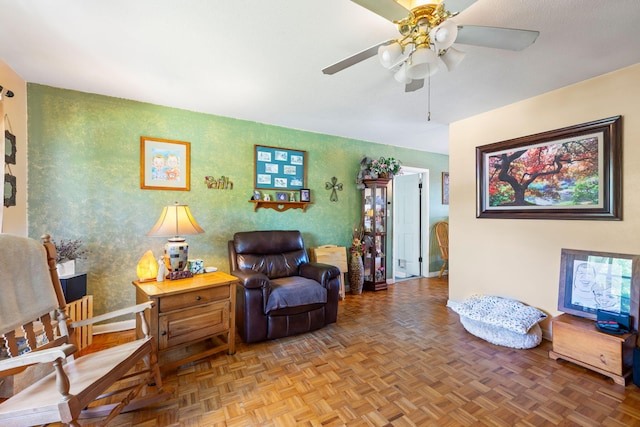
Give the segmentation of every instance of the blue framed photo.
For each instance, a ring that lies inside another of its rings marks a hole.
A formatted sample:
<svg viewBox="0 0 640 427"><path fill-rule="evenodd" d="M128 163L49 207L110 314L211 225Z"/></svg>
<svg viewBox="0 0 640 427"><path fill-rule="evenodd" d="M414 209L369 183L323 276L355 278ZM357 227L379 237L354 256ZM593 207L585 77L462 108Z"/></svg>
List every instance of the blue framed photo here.
<svg viewBox="0 0 640 427"><path fill-rule="evenodd" d="M267 189L284 191L299 190L305 187L306 177L306 151L288 149L279 147L275 147L255 145L255 165L254 188L259 189Z"/></svg>

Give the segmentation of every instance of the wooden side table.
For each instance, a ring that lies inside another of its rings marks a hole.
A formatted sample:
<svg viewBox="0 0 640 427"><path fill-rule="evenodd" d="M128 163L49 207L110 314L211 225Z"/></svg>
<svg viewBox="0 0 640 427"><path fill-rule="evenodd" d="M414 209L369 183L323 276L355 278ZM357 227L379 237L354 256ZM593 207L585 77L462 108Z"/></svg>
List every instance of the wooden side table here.
<svg viewBox="0 0 640 427"><path fill-rule="evenodd" d="M311 262L316 262L337 266L340 270L340 289L339 293L340 299L345 299L345 291L344 274L348 272L348 267L346 255L346 249L344 246L328 245L317 247L313 247L309 249Z"/></svg>
<svg viewBox="0 0 640 427"><path fill-rule="evenodd" d="M155 337L158 344L158 357L161 370L166 371L174 369L180 365L200 359L226 350L228 354L235 354L235 303L237 278L222 272L199 274L187 279L144 282L134 281L137 303L154 300L155 304L147 319L150 326L150 334ZM137 318L136 334L141 337L140 322Z"/></svg>
<svg viewBox="0 0 640 427"><path fill-rule="evenodd" d="M549 357L554 360L563 359L612 378L616 384L625 385L627 379L632 373L633 350L636 342L636 332L619 335L611 335L596 330L594 321L566 314L552 318L552 349L549 353Z"/></svg>

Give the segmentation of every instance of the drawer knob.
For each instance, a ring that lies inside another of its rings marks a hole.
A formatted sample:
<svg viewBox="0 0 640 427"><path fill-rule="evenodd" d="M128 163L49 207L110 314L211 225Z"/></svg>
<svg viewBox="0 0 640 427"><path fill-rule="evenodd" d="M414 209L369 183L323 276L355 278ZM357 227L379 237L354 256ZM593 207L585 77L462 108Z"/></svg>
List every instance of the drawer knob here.
<svg viewBox="0 0 640 427"><path fill-rule="evenodd" d="M161 330L161 335L163 336L167 335L167 333L164 329L162 332Z"/></svg>
<svg viewBox="0 0 640 427"><path fill-rule="evenodd" d="M203 298L201 296L197 296L196 299L198 301L199 301Z"/></svg>

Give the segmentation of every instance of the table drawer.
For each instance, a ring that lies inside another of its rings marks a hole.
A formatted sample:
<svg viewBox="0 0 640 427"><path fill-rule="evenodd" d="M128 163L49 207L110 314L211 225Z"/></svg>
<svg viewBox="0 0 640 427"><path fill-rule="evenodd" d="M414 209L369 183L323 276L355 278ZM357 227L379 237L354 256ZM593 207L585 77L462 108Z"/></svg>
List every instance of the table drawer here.
<svg viewBox="0 0 640 427"><path fill-rule="evenodd" d="M190 307L215 301L225 300L230 298L230 292L231 286L227 285L204 289L167 296L163 296L159 301L159 313L167 313L176 310Z"/></svg>
<svg viewBox="0 0 640 427"><path fill-rule="evenodd" d="M174 346L194 341L229 330L230 324L230 301L222 301L189 309L176 311L172 313L161 315L159 319L159 335L158 344L160 350Z"/></svg>

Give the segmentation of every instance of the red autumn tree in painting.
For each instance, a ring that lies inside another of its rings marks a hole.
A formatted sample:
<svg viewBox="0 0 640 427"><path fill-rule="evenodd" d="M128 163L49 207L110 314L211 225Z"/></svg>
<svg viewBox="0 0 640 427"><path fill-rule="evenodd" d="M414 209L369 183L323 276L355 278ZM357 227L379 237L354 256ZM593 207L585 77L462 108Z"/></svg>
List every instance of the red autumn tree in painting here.
<svg viewBox="0 0 640 427"><path fill-rule="evenodd" d="M489 157L489 202L491 206L563 205L597 204L599 199L598 174L598 137L590 137L580 140L569 141L498 154Z"/></svg>

